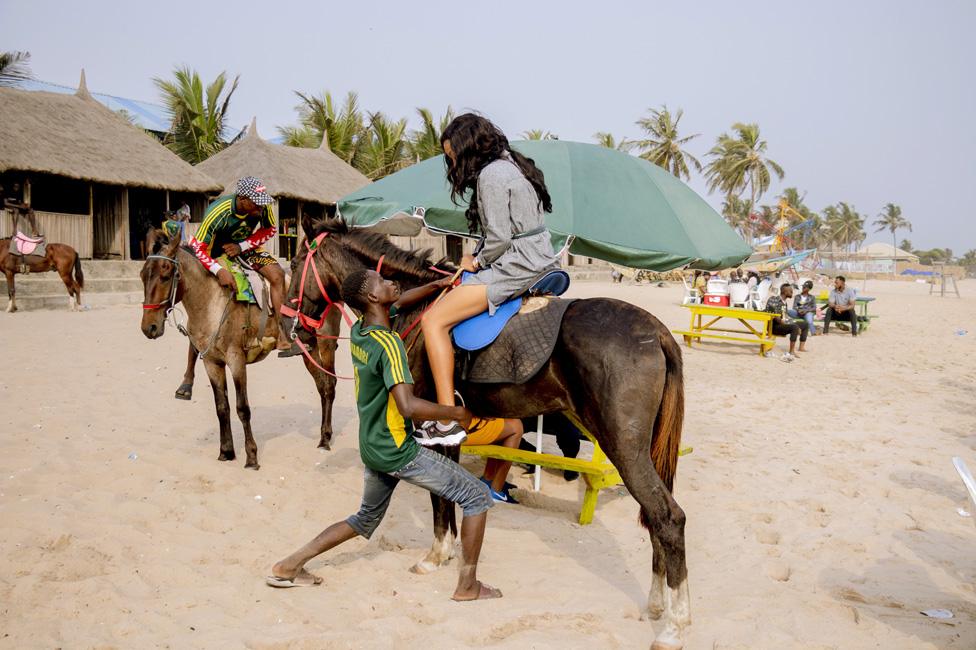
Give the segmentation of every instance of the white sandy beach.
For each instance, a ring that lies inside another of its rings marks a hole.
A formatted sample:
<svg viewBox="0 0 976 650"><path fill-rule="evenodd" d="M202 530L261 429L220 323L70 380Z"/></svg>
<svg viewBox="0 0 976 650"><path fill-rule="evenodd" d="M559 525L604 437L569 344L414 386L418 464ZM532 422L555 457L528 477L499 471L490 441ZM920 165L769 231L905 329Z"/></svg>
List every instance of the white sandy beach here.
<svg viewBox="0 0 976 650"><path fill-rule="evenodd" d="M0 314L3 360L0 393L0 647L19 648L549 648L647 648L660 624L639 621L650 582L651 552L646 533L637 525L637 505L622 488L602 492L594 524L581 528L575 521L582 486L547 472L540 495L522 491L523 506L497 506L490 513L480 575L506 594L498 601L460 604L450 601L457 563L425 577L407 572L432 540L428 496L412 486L400 486L384 523L370 542L356 539L308 566L326 580L318 589L271 590L262 581L272 562L358 507L362 484L352 388L340 384L334 421L337 434L332 452L317 451L319 407L313 384L298 360L271 358L250 368L250 396L262 470L244 470L241 428L234 417L238 461L219 464L216 420L209 386L199 376L192 403L171 397L182 375L186 342L174 329L155 342L140 333L137 305L74 313L52 311ZM962 299L929 296L925 284L871 281L866 289L880 318L856 341L838 331L809 340L809 351L793 364L758 357L753 346L708 343L684 350L687 411L683 442L695 450L679 462L676 497L685 510L693 624L685 646L691 650L719 648L976 648L976 525L956 509L973 510L949 460L957 454L976 467L976 281L961 282ZM608 295L639 303L674 329L688 326L679 288L579 283L570 292L577 297ZM940 621L919 614L930 607L952 610L954 618ZM350 370L346 344L340 346L340 370ZM528 488L531 479L514 470L513 481Z"/></svg>

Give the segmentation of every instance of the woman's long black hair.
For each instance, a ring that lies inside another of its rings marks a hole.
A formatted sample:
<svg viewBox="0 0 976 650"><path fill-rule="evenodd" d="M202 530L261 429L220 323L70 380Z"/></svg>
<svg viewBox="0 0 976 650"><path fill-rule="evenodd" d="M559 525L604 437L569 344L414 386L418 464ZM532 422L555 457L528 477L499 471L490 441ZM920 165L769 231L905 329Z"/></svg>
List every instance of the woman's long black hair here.
<svg viewBox="0 0 976 650"><path fill-rule="evenodd" d="M533 160L512 149L504 133L487 118L467 112L455 118L442 133L440 145L449 140L455 159L454 164L445 156L448 180L451 185L451 199L457 204L467 190L471 192L466 216L470 233L475 234L480 228L477 195L477 179L483 168L507 152L536 191L540 205L545 212L552 212L552 201L545 183L543 172L535 165Z"/></svg>

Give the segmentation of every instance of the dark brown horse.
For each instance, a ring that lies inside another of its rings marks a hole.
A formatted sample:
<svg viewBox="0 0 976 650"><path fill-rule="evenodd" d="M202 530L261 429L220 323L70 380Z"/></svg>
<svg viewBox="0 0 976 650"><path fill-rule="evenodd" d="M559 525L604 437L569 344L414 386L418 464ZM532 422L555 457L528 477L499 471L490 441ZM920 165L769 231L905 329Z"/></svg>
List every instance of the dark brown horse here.
<svg viewBox="0 0 976 650"><path fill-rule="evenodd" d="M665 616L666 625L654 642L654 648L680 648L690 617L684 535L685 515L672 496L683 418L684 404L681 351L667 328L649 313L631 304L611 299L598 298L578 300L568 307L553 354L537 375L524 384L458 385L472 411L488 416L518 418L571 410L599 442L640 507L640 521L649 531L653 549L653 573L646 613L655 619ZM382 256L382 274L399 282L404 290L441 277L432 271L426 254L409 253L394 246L384 235L348 229L338 220L312 222L306 219L302 223L309 241L326 232L313 257L330 300L337 301L342 280L354 270L374 267ZM454 532L454 506L434 500L435 543L426 557L415 568L418 572L432 570L450 559ZM411 369L419 396L433 397L433 389L422 338L414 345L412 333L408 339ZM305 278L302 312L314 319L327 304L313 278ZM302 282L300 269L308 252L304 247L294 260L288 300L297 297ZM397 319L401 332L422 314L423 305Z"/></svg>
<svg viewBox="0 0 976 650"><path fill-rule="evenodd" d="M216 280L200 263L189 249L181 247L179 238L167 239L157 237L150 241L149 255L141 271L145 294L141 330L147 338L156 339L164 334L169 309L180 302L187 313L185 327L192 349L201 351L205 368L213 390L220 432L220 449L218 460L228 461L236 458L231 430L226 370L230 369L236 392L236 408L245 433L246 468L258 469L257 448L252 432L248 399L246 365L263 360L276 345L277 319L269 318L264 332L257 332L261 317L258 307L232 300L231 292L219 286ZM331 414L336 380L305 362L320 394L323 411L319 447L329 448L332 435ZM323 340L316 346L321 364L326 367L334 366L335 340ZM338 331L338 322L334 319L326 323Z"/></svg>
<svg viewBox="0 0 976 650"><path fill-rule="evenodd" d="M43 257L32 255L24 257L10 250L12 239L0 239L0 270L4 273L7 285L9 302L6 311L11 313L16 311L14 275L22 272L22 265L26 265L29 273L40 273L56 270L67 289L69 298L69 308L74 312L81 304L81 291L84 285L84 277L78 253L72 247L65 244L51 243L46 245L46 253Z"/></svg>

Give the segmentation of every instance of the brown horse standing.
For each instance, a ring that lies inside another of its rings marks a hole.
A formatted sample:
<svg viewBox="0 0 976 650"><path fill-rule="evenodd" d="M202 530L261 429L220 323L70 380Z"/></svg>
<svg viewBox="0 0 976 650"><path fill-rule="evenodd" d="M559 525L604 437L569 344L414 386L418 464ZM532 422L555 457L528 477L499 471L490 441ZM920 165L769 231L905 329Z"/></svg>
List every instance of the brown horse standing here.
<svg viewBox="0 0 976 650"><path fill-rule="evenodd" d="M12 240L7 238L0 240L0 270L4 273L7 285L9 302L6 311L11 313L16 311L14 275L21 272L21 261L26 258L26 265L30 273L38 273L56 270L67 288L69 299L69 307L72 311L77 310L81 303L81 291L84 285L84 277L78 253L72 247L65 244L53 243L46 245L46 253L44 257L30 255L25 258L18 254L9 250Z"/></svg>
<svg viewBox="0 0 976 650"><path fill-rule="evenodd" d="M192 349L203 351L203 362L213 390L220 432L220 449L218 460L228 461L236 458L231 430L226 370L230 369L235 386L237 413L245 432L246 467L258 470L257 449L252 432L248 399L246 365L264 359L275 346L275 319L269 317L265 331L260 337L257 331L261 316L258 307L235 301L229 291L222 288L189 250L181 247L179 238L168 239L157 237L150 239L148 250L150 254L140 273L146 293L141 328L146 338L155 339L164 335L167 310L181 302L187 313L186 329ZM331 419L336 380L305 362L315 381L322 405L322 425L319 447L329 448L332 436ZM317 347L322 366L334 366L335 341L323 339ZM252 348L249 353L248 344L257 339L263 343L260 349ZM330 319L325 325L338 331L338 320Z"/></svg>
<svg viewBox="0 0 976 650"><path fill-rule="evenodd" d="M649 530L653 549L652 578L647 610L650 619L665 617L665 626L651 647L672 650L682 647L684 630L691 624L684 536L685 515L672 496L684 410L681 350L666 327L651 314L631 304L608 298L576 300L566 311L556 346L548 363L526 384L457 384L474 413L513 419L571 410L598 441L640 507L640 523ZM392 245L384 236L363 231L348 231L342 223L334 220L315 223L302 221L308 240L326 232L313 257L331 300L338 300L341 281L356 269L372 268L383 258L382 274L399 282L405 290L441 277L431 270L427 256L408 253ZM454 531L454 505L433 497L435 541L427 556L414 570L429 571L450 560ZM430 397L433 388L421 334L412 334L407 343L416 393ZM327 301L319 291L313 278L305 279L303 312L312 317L321 312ZM424 304L397 319L401 332L421 315ZM287 298L298 296L302 274L293 273ZM304 248L292 262L294 270L303 264L308 251Z"/></svg>

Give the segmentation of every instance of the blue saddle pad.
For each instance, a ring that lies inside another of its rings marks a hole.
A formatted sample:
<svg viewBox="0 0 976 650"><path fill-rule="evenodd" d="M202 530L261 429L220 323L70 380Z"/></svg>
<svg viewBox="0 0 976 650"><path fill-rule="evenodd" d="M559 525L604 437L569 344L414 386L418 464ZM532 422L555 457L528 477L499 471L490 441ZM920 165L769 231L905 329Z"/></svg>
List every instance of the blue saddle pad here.
<svg viewBox="0 0 976 650"><path fill-rule="evenodd" d="M488 346L496 340L510 319L518 313L523 299L520 296L509 300L498 306L493 316L485 311L460 323L453 328L452 334L455 345L463 350L476 351ZM549 272L534 283L528 293L533 294L562 295L568 289L570 281L568 273L560 269ZM462 274L462 283L470 274L466 272Z"/></svg>

